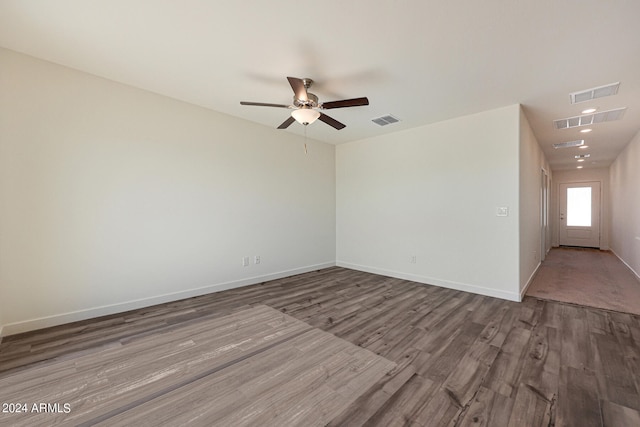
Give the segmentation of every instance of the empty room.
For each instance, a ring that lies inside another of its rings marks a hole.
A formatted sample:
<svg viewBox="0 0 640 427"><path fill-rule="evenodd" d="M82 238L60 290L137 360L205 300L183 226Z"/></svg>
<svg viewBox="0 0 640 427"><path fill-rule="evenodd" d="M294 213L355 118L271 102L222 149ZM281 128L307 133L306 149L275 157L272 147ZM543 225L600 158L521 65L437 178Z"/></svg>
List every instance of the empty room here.
<svg viewBox="0 0 640 427"><path fill-rule="evenodd" d="M505 426L640 426L640 167L640 3L625 0L511 1L300 1L248 2L141 0L0 0L0 426Z"/></svg>

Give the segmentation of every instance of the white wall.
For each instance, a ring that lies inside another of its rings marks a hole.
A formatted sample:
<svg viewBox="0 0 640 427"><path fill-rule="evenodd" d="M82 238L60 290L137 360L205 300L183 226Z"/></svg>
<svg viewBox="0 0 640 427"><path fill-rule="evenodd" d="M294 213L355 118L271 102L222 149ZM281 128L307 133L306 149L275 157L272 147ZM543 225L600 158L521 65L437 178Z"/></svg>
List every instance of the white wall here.
<svg viewBox="0 0 640 427"><path fill-rule="evenodd" d="M0 312L5 334L9 334L260 281L335 264L335 149L331 145L309 142L309 155L304 154L302 138L6 50L0 50ZM241 257L261 255L260 265L241 266Z"/></svg>
<svg viewBox="0 0 640 427"><path fill-rule="evenodd" d="M553 229L553 246L559 246L559 185L562 183L576 183L597 181L601 183L601 206L600 229L601 234L600 245L601 250L609 250L609 231L611 222L610 215L610 198L609 168L587 168L583 169L554 171L553 176L553 180L552 209L551 214Z"/></svg>
<svg viewBox="0 0 640 427"><path fill-rule="evenodd" d="M634 271L636 275L640 278L640 131L618 157L610 167L611 199L611 229L610 246L614 253Z"/></svg>
<svg viewBox="0 0 640 427"><path fill-rule="evenodd" d="M340 145L336 148L337 203L337 265L519 301L519 249L518 244L519 186L519 105L507 107L382 136ZM509 207L509 217L498 217L495 210L500 206ZM409 263L415 254L417 263Z"/></svg>
<svg viewBox="0 0 640 427"><path fill-rule="evenodd" d="M519 263L520 269L520 295L523 297L527 287L540 264L542 255L541 212L542 170L550 171L543 153L524 113L521 108L520 113L520 145L519 160L520 164L519 177L519 190L520 222L519 237L520 259Z"/></svg>

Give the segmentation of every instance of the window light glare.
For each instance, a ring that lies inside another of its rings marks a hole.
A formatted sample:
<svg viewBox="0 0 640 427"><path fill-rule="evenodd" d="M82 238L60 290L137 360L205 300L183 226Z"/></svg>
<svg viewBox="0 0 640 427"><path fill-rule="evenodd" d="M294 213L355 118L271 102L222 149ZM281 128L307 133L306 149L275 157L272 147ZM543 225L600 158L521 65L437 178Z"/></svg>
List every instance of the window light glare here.
<svg viewBox="0 0 640 427"><path fill-rule="evenodd" d="M580 130L581 133L587 133L592 131L592 129L591 128L587 128L587 129Z"/></svg>
<svg viewBox="0 0 640 427"><path fill-rule="evenodd" d="M590 109L586 109L582 111L582 114L587 114L595 112L598 109L594 108L588 108Z"/></svg>

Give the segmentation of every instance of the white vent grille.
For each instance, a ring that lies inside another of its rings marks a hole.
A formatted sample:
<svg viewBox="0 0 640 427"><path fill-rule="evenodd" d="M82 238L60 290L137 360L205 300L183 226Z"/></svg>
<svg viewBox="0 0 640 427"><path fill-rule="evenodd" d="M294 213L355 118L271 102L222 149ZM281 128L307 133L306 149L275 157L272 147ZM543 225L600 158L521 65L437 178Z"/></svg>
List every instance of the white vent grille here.
<svg viewBox="0 0 640 427"><path fill-rule="evenodd" d="M564 129L590 125L605 122L617 120L621 119L626 111L626 107L616 109L590 114L579 116L563 119L554 120L554 127L557 129Z"/></svg>
<svg viewBox="0 0 640 427"><path fill-rule="evenodd" d="M584 145L584 140L574 140L576 141L571 141L553 144L553 147L556 149L560 148L564 148L580 146Z"/></svg>
<svg viewBox="0 0 640 427"><path fill-rule="evenodd" d="M590 157L590 154L582 154L580 155L575 155L574 158L577 159L585 159Z"/></svg>
<svg viewBox="0 0 640 427"><path fill-rule="evenodd" d="M373 122L381 126L384 126L398 122L399 122L399 119L391 115L386 115L376 118L372 119Z"/></svg>
<svg viewBox="0 0 640 427"><path fill-rule="evenodd" d="M609 96L617 94L620 82L610 84L582 91L570 93L570 100L571 104L574 104L591 100L598 98Z"/></svg>

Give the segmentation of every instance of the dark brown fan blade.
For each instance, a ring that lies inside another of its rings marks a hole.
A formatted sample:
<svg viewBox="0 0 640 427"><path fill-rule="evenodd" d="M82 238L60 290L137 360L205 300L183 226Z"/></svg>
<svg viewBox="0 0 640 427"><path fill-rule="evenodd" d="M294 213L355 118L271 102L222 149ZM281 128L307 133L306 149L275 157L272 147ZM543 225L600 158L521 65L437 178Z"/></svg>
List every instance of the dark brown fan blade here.
<svg viewBox="0 0 640 427"><path fill-rule="evenodd" d="M360 97L362 98L358 98L343 100L328 102L322 104L322 109L330 109L348 107L360 106L369 105L368 98L364 97Z"/></svg>
<svg viewBox="0 0 640 427"><path fill-rule="evenodd" d="M295 120L294 118L290 116L287 120L285 120L279 127L278 125L278 129L285 129L289 127Z"/></svg>
<svg viewBox="0 0 640 427"><path fill-rule="evenodd" d="M276 107L283 108L289 108L289 105L279 104L268 103L252 102L247 102L241 101L240 103L241 105L258 106Z"/></svg>
<svg viewBox="0 0 640 427"><path fill-rule="evenodd" d="M288 80L294 92L295 96L298 100L304 101L308 101L307 91L304 85L303 80L298 78L292 77L287 77Z"/></svg>
<svg viewBox="0 0 640 427"><path fill-rule="evenodd" d="M323 113L321 113L318 119L338 130L342 129L347 126L338 121Z"/></svg>

